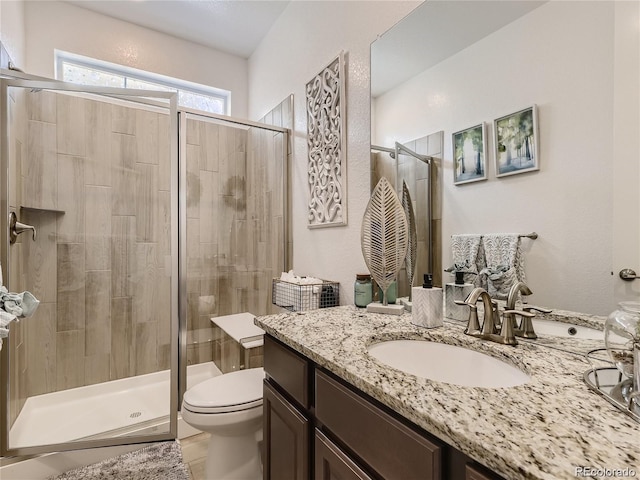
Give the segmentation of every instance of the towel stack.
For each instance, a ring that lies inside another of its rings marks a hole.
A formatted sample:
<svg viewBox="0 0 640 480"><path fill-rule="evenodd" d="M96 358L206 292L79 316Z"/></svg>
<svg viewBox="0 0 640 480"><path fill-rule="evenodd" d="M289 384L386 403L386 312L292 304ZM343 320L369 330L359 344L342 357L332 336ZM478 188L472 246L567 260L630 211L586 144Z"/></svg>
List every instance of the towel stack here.
<svg viewBox="0 0 640 480"><path fill-rule="evenodd" d="M518 281L525 281L524 256L521 247L520 235L508 233L506 234L487 234L483 235L467 234L452 236L451 244L454 267L465 265L464 270L473 273L465 275L465 282L481 287L488 291L492 298L501 299L506 299L511 286Z"/></svg>

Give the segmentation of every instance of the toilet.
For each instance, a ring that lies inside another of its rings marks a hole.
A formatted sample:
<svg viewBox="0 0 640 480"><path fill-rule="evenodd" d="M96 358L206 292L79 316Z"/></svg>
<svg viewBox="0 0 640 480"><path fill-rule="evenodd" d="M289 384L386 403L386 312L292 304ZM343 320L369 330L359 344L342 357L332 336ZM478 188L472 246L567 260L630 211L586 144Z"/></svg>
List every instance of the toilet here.
<svg viewBox="0 0 640 480"><path fill-rule="evenodd" d="M262 480L261 459L258 442L262 440L262 413L264 368L253 368L223 374L200 383L185 392L182 404L182 419L194 428L211 434L205 469L207 480Z"/></svg>

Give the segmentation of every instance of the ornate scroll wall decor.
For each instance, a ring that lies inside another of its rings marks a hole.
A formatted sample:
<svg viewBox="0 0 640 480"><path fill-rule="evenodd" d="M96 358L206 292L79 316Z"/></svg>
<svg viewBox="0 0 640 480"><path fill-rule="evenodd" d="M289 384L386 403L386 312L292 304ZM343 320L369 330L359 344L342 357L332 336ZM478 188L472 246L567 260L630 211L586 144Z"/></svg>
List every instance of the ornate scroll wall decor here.
<svg viewBox="0 0 640 480"><path fill-rule="evenodd" d="M306 90L308 145L308 178L309 192L308 215L308 227L312 228L347 225L346 184L346 161L345 94L344 53L342 52L335 59L306 85Z"/></svg>

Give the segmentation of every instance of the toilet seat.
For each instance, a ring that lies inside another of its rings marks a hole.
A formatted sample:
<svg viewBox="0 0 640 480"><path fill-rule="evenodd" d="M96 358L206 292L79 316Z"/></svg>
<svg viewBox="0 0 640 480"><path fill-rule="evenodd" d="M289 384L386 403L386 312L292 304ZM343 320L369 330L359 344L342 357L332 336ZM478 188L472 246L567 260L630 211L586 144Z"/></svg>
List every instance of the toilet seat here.
<svg viewBox="0 0 640 480"><path fill-rule="evenodd" d="M218 414L243 411L262 406L264 368L255 368L236 371L218 376L200 383L185 392L183 399L183 408L195 413L212 414Z"/></svg>

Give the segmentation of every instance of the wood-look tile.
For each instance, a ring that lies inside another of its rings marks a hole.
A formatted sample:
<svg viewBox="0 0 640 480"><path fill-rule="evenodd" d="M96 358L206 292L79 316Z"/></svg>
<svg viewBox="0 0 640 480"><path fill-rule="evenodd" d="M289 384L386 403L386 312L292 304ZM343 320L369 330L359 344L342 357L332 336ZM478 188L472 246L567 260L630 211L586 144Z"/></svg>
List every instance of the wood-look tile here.
<svg viewBox="0 0 640 480"><path fill-rule="evenodd" d="M199 323L198 304L199 295L196 291L196 293L187 293L187 343L191 345L198 342L198 321Z"/></svg>
<svg viewBox="0 0 640 480"><path fill-rule="evenodd" d="M111 146L112 137L111 128L111 105L102 101L87 100L85 104L85 129L86 151L85 176L85 183L89 185L95 185L110 186L112 181Z"/></svg>
<svg viewBox="0 0 640 480"><path fill-rule="evenodd" d="M57 301L57 332L75 330L85 329L85 298L86 292L85 251L84 244L58 244L57 253L58 264L57 271L58 288Z"/></svg>
<svg viewBox="0 0 640 480"><path fill-rule="evenodd" d="M158 238L158 166L139 163L135 164L136 177L135 205L136 225L136 237L138 242L156 242Z"/></svg>
<svg viewBox="0 0 640 480"><path fill-rule="evenodd" d="M111 248L111 261L112 297L129 297L133 295L133 287L135 271L135 237L136 221L135 217L123 216L113 216L111 220L112 231Z"/></svg>
<svg viewBox="0 0 640 480"><path fill-rule="evenodd" d="M111 298L111 379L127 378L135 373L135 345L133 342L133 316L132 301L130 297Z"/></svg>
<svg viewBox="0 0 640 480"><path fill-rule="evenodd" d="M57 390L63 390L83 386L84 382L84 332L81 330L70 330L68 331L58 331L56 334L56 380L56 386Z"/></svg>
<svg viewBox="0 0 640 480"><path fill-rule="evenodd" d="M156 308L159 301L159 292L156 286L161 274L157 261L157 245L149 243L137 243L135 246L136 262L136 269L134 273L133 298L133 307L134 323L156 322Z"/></svg>
<svg viewBox="0 0 640 480"><path fill-rule="evenodd" d="M112 191L110 187L95 186L87 185L85 188L85 203L84 207L85 215L85 238L86 248L85 253L86 257L85 264L87 270L109 270L111 267L111 221L112 217L111 210L112 205L111 196Z"/></svg>
<svg viewBox="0 0 640 480"><path fill-rule="evenodd" d="M27 91L26 94L28 119L51 123L56 123L56 114L57 98L58 94L50 91L43 90L36 92Z"/></svg>
<svg viewBox="0 0 640 480"><path fill-rule="evenodd" d="M57 177L58 209L65 211L64 215L57 215L57 234L59 243L82 243L85 239L85 209L84 158L75 156L63 155L58 155L58 173Z"/></svg>
<svg viewBox="0 0 640 480"><path fill-rule="evenodd" d="M157 290L157 300L154 305L155 319L157 326L157 340L158 346L166 345L170 345L171 341L171 318L172 320L171 309L172 301L177 301L172 298L171 293L171 277L167 275L164 269L159 269L158 276L155 287Z"/></svg>
<svg viewBox="0 0 640 480"><path fill-rule="evenodd" d="M159 175L159 189L165 191L171 191L171 137L170 120L168 115L160 114L158 116L158 153Z"/></svg>
<svg viewBox="0 0 640 480"><path fill-rule="evenodd" d="M29 121L28 126L27 155L25 162L23 185L23 191L27 206L39 208L57 208L57 172L56 133L56 125L37 121Z"/></svg>
<svg viewBox="0 0 640 480"><path fill-rule="evenodd" d="M85 356L84 361L84 385L86 386L106 382L110 380L110 355L107 353L101 354Z"/></svg>
<svg viewBox="0 0 640 480"><path fill-rule="evenodd" d="M159 246L158 251L159 256L158 261L159 264L164 264L164 257L171 255L172 234L171 215L171 192L160 190L158 193L158 219L157 226L158 230L157 237Z"/></svg>
<svg viewBox="0 0 640 480"><path fill-rule="evenodd" d="M136 161L137 153L136 138L133 136L113 133L111 137L111 148L112 182L113 187L112 198L112 213L115 215L135 215L136 197Z"/></svg>
<svg viewBox="0 0 640 480"><path fill-rule="evenodd" d="M27 288L42 302L56 303L57 299L57 274L56 213L42 212L31 210L22 210L23 215L20 220L24 223L35 226L38 233L37 242L27 241L22 244L25 257L24 280Z"/></svg>
<svg viewBox="0 0 640 480"><path fill-rule="evenodd" d="M59 154L84 156L86 152L85 139L85 99L69 94L58 94L56 115L57 125L57 150Z"/></svg>
<svg viewBox="0 0 640 480"><path fill-rule="evenodd" d="M197 219L187 219L186 243L187 269L187 276L190 278L195 278L200 279L202 275L202 266L200 256L200 221Z"/></svg>
<svg viewBox="0 0 640 480"><path fill-rule="evenodd" d="M186 194L187 212L187 218L198 218L199 214L200 190L200 172L199 167L200 159L200 147L193 145L187 145L186 154L186 160L187 188Z"/></svg>
<svg viewBox="0 0 640 480"><path fill-rule="evenodd" d="M135 324L136 333L135 336L136 345L135 368L135 374L139 375L153 372L157 370L157 322L144 322Z"/></svg>
<svg viewBox="0 0 640 480"><path fill-rule="evenodd" d="M158 153L159 135L159 127L158 114L154 112L138 109L135 113L136 128L137 162L144 163L159 165Z"/></svg>
<svg viewBox="0 0 640 480"><path fill-rule="evenodd" d="M85 330L85 355L92 356L110 352L111 340L111 272L108 270L94 270L86 272L85 315L86 313Z"/></svg>
<svg viewBox="0 0 640 480"><path fill-rule="evenodd" d="M191 118L187 118L186 125L186 143L189 145L200 145L200 121Z"/></svg>
<svg viewBox="0 0 640 480"><path fill-rule="evenodd" d="M208 171L200 171L199 176L200 184L199 188L200 192L199 211L198 216L200 220L200 242L205 243L211 243L215 242L217 232L219 227L217 223L217 217L219 197L219 188L217 178L217 173Z"/></svg>
<svg viewBox="0 0 640 480"><path fill-rule="evenodd" d="M208 451L208 441L210 437L209 434L203 432L194 436L185 438L180 440L183 461L188 464L197 460L206 459Z"/></svg>
<svg viewBox="0 0 640 480"><path fill-rule="evenodd" d="M112 104L111 107L111 132L132 135L136 135L136 109L119 105Z"/></svg>
<svg viewBox="0 0 640 480"><path fill-rule="evenodd" d="M26 331L25 339L26 349L26 370L25 375L27 387L26 396L32 396L55 391L57 386L56 347L56 303L40 303L39 307L31 318L24 322Z"/></svg>
<svg viewBox="0 0 640 480"><path fill-rule="evenodd" d="M200 142L201 148L200 163L199 170L218 171L219 145L219 129L224 127L208 122L200 122Z"/></svg>
<svg viewBox="0 0 640 480"><path fill-rule="evenodd" d="M218 132L218 171L222 173L227 171L225 169L220 167L225 167L228 163L228 159L229 155L234 151L229 148L229 137L233 135L233 128L223 125L219 125Z"/></svg>
<svg viewBox="0 0 640 480"><path fill-rule="evenodd" d="M218 295L218 277L217 273L218 267L218 245L215 243L200 243L200 250L201 277L199 294L204 297L213 297L214 309L209 312L211 313L217 313Z"/></svg>

